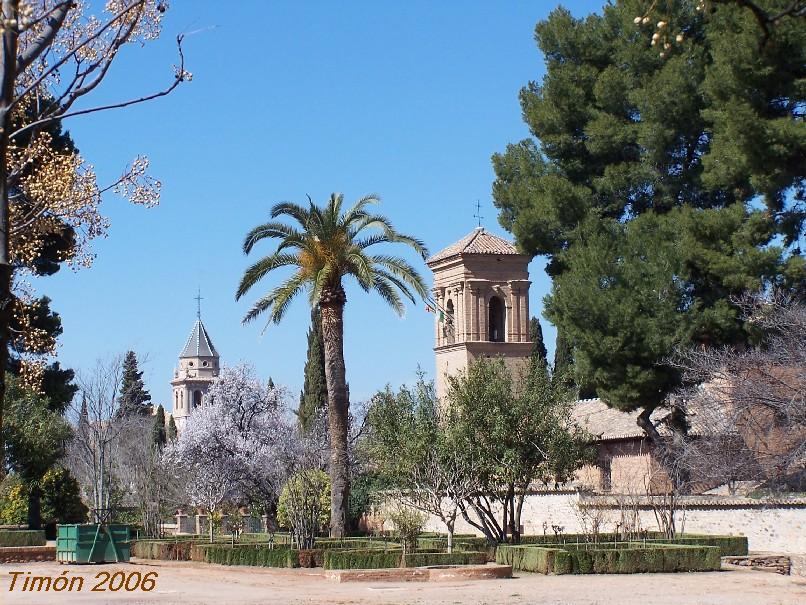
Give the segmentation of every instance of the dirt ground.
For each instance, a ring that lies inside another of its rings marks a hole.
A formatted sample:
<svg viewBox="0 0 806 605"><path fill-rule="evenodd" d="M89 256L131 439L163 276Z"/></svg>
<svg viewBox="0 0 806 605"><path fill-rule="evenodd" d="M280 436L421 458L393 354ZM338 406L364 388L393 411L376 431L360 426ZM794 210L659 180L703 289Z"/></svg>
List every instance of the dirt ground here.
<svg viewBox="0 0 806 605"><path fill-rule="evenodd" d="M586 605L612 603L623 605L750 605L805 604L806 600L806 579L748 570L735 570L710 573L560 576L520 574L514 579L435 583L337 583L322 576L319 570L287 570L222 566L180 562L137 561L126 565L81 566L64 566L53 563L0 564L0 603L51 604L65 603L76 604L128 603L239 604L331 603L344 604L462 604L466 603L495 604L529 603ZM121 570L127 573L157 571L156 585L151 592L92 592L96 574L102 571L112 573ZM18 575L15 590L10 590L12 575L8 572L30 572L31 576L57 576L67 570L69 577L81 576L86 578L81 592L33 592L20 590L26 574Z"/></svg>

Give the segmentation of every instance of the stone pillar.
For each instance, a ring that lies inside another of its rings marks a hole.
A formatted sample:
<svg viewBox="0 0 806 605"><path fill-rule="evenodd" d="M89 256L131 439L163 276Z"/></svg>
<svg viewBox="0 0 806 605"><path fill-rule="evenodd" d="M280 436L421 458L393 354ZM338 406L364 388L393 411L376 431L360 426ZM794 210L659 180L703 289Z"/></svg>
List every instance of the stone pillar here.
<svg viewBox="0 0 806 605"><path fill-rule="evenodd" d="M476 341L480 340L480 334L479 330L480 322L479 314L480 304L479 300L480 296L479 288L475 285L471 291L471 308L472 312L471 325L471 340Z"/></svg>
<svg viewBox="0 0 806 605"><path fill-rule="evenodd" d="M485 290L481 290L478 297L479 317L479 340L484 341L489 341L488 318L488 314L487 293Z"/></svg>
<svg viewBox="0 0 806 605"><path fill-rule="evenodd" d="M529 329L530 318L529 315L529 305L528 290L529 282L527 282L521 292L520 303L520 313L522 320L522 326L521 330L522 336L522 342L530 342Z"/></svg>
<svg viewBox="0 0 806 605"><path fill-rule="evenodd" d="M464 284L460 283L456 289L456 341L457 343L466 341L466 333L465 320L466 310L464 296Z"/></svg>

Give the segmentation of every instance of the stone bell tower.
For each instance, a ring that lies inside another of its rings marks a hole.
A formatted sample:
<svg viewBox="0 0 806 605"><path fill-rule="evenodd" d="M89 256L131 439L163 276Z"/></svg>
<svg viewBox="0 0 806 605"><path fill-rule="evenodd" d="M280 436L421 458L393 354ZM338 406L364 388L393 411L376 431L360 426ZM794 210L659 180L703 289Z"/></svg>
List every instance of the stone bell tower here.
<svg viewBox="0 0 806 605"><path fill-rule="evenodd" d="M179 366L174 372L174 377L171 382L173 394L173 416L177 426L177 430L181 432L190 416L197 407L204 405L208 389L220 373L220 358L200 318L200 309L197 313L197 318L185 345L179 357Z"/></svg>
<svg viewBox="0 0 806 605"><path fill-rule="evenodd" d="M528 267L530 257L519 253L512 243L486 232L483 228L477 228L462 239L429 258L427 264L434 274L433 296L437 306L435 345L437 396L443 398L447 390L447 377L465 369L472 360L481 357L502 357L509 367L520 366L530 353L528 294L529 290Z"/></svg>

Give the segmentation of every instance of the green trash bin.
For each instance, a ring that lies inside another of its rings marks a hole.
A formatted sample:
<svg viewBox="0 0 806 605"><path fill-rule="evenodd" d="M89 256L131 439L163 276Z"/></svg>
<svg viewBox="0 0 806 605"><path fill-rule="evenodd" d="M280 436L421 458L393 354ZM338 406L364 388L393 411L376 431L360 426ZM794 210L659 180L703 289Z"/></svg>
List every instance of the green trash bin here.
<svg viewBox="0 0 806 605"><path fill-rule="evenodd" d="M128 562L130 558L130 529L128 525L110 524L69 524L57 526L56 560L61 563L80 563Z"/></svg>

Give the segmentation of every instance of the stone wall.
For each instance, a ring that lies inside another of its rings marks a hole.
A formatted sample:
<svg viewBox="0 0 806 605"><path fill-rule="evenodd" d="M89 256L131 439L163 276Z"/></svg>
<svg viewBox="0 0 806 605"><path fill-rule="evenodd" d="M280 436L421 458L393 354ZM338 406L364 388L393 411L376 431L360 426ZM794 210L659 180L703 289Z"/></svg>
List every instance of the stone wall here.
<svg viewBox="0 0 806 605"><path fill-rule="evenodd" d="M806 499L770 502L736 498L702 497L684 498L678 514L678 528L688 533L700 533L748 536L750 550L792 554L806 554ZM580 512L580 503L589 506L588 523L591 514L596 514L603 523L601 531L615 531L615 526L623 519L623 512L634 513L639 519L641 528L653 531L660 530L652 505L647 498L625 498L620 502L617 496L581 495L577 492L564 491L535 492L526 497L521 518L522 533L532 535L553 534L552 526L562 527L564 533L576 533L584 531L585 513ZM455 533L482 534L460 517L456 523ZM435 516L428 520L426 531L445 532L445 528Z"/></svg>

